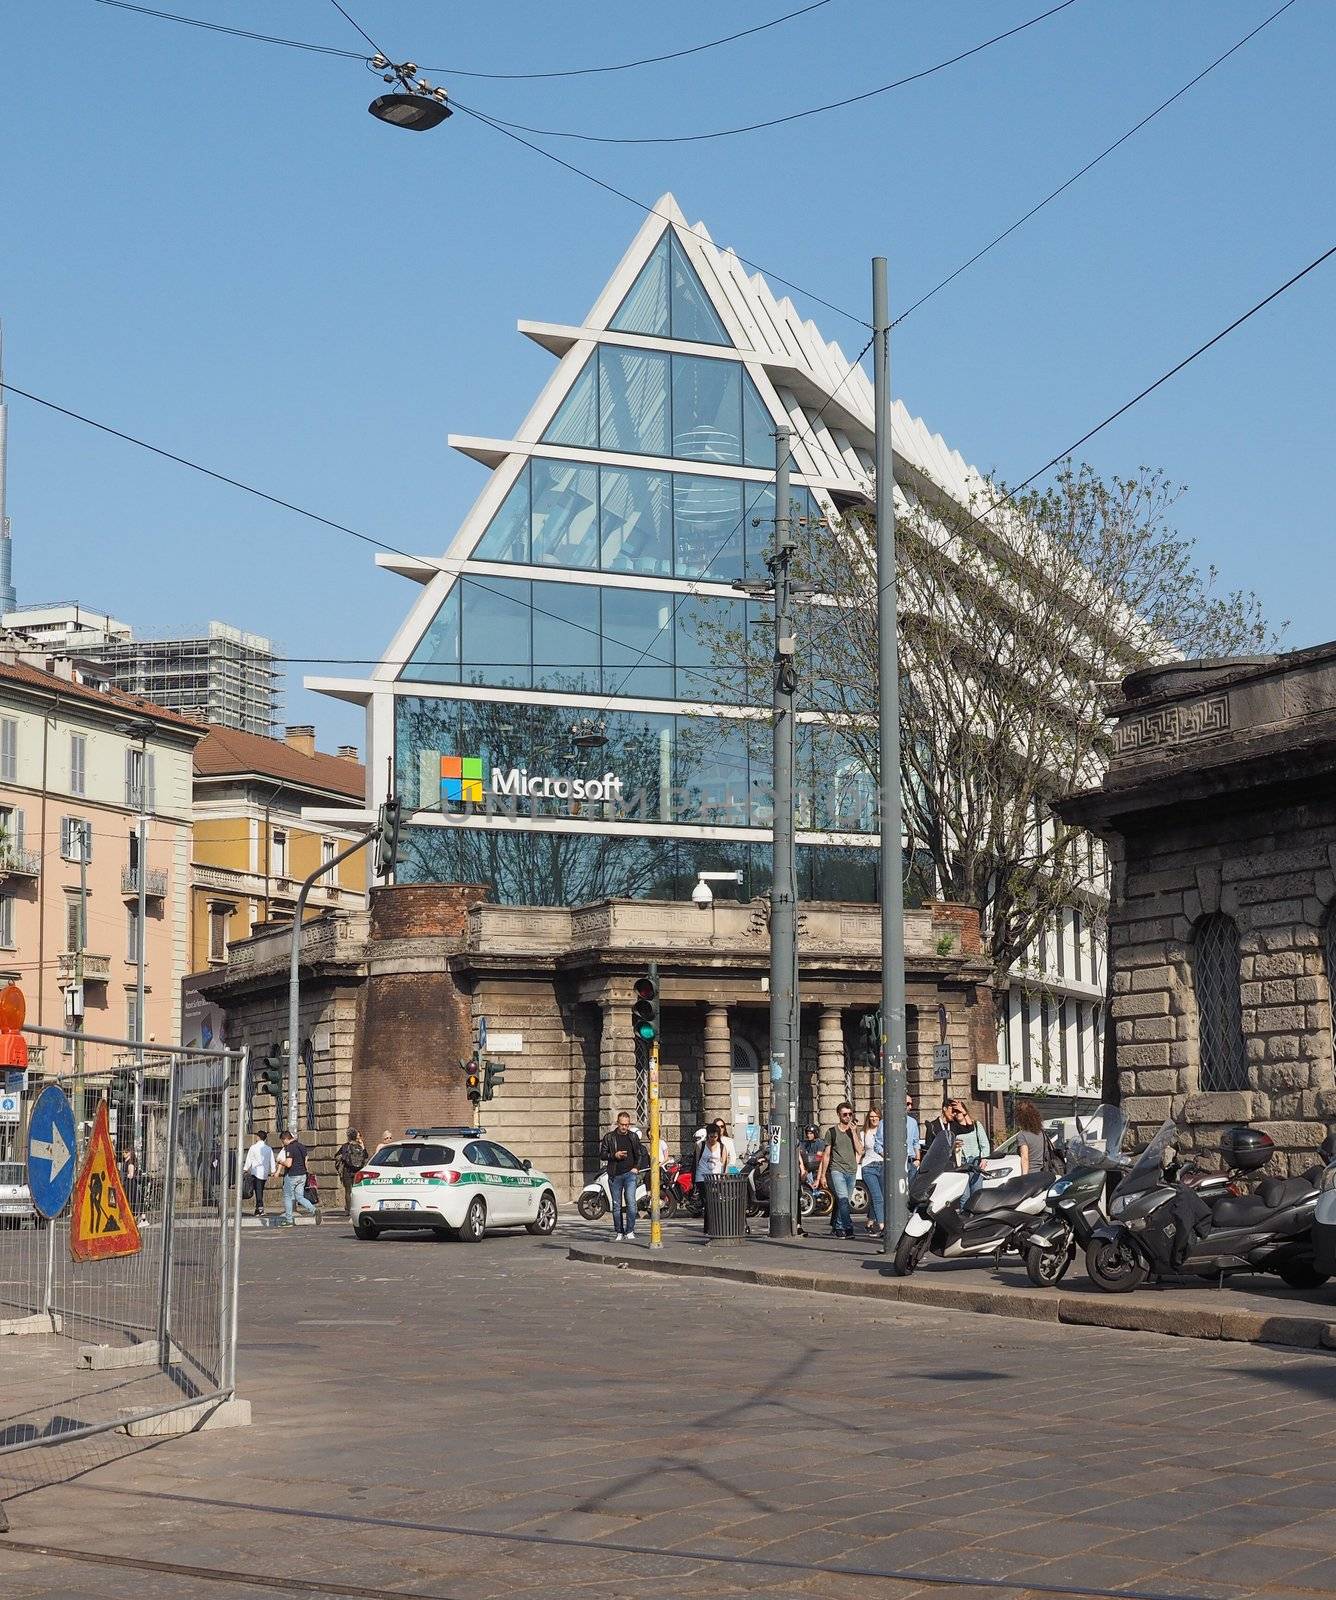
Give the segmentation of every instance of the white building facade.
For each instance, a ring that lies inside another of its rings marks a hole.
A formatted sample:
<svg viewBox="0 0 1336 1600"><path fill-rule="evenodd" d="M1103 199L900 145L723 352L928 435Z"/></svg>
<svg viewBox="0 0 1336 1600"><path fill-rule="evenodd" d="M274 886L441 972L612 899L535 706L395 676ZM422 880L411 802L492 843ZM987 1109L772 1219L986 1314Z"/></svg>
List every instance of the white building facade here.
<svg viewBox="0 0 1336 1600"><path fill-rule="evenodd" d="M384 797L390 771L405 809L398 881L487 883L500 903L573 906L611 896L686 901L701 869L738 871L743 899L766 894L771 873L771 735L767 713L747 704L742 676L720 666L719 637L741 639L764 625L769 603L748 598L736 585L768 576L764 560L773 537L776 427L792 429L792 495L799 526L873 500L873 393L865 373L839 350L666 196L656 205L580 326L521 321L520 330L558 358L553 374L511 439L451 435L450 444L491 470L482 492L440 558L377 557L377 563L422 585L404 623L370 678L307 678L308 686L367 708L368 816ZM1095 914L1063 916L1036 969L1018 973L998 1043L1019 1084L1088 1093L1098 1085L1103 967ZM795 796L800 896L805 900L874 902L879 894L875 787L812 712L801 714ZM967 507L984 480L897 402L892 420L897 496L907 506L927 485ZM932 890L911 878L910 900Z"/></svg>

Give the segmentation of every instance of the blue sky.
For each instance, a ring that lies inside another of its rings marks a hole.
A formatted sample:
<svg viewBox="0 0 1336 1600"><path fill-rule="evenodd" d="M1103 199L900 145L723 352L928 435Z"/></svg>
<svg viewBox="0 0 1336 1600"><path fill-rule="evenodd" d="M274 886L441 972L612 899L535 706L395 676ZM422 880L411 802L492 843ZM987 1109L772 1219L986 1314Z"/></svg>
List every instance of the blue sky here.
<svg viewBox="0 0 1336 1600"><path fill-rule="evenodd" d="M378 81L357 62L268 47L76 0L10 0L0 115L5 164L0 300L7 379L413 552L439 553L484 481L484 470L445 447L447 431L508 436L552 362L514 330L516 317L579 320L640 222L632 207L462 114L420 137L382 126L365 114ZM1023 477L1336 240L1333 195L1335 6L1299 0L1254 41L895 332L892 356L895 393L982 470ZM669 188L717 240L865 317L872 254L889 256L893 309L906 305L1270 13L1281 0L1078 0L1058 15L925 81L825 116L727 140L662 147L547 142L559 154L650 203ZM103 606L148 633L217 618L273 635L291 656L377 656L415 592L373 566L369 548L11 398L9 502L20 603L65 598ZM1327 601L1336 581L1326 477L1333 434L1333 260L1083 450L1104 473L1158 465L1189 487L1177 520L1230 586L1252 586L1295 647L1336 636ZM617 134L673 133L749 122L874 86L937 61L1046 9L1041 0L835 0L804 17L720 49L636 71L532 83L431 74L463 103L535 126ZM471 7L362 0L347 8L395 55L457 70L538 71L623 60L703 41L792 9L784 0L640 5L519 0ZM159 0L166 9L356 50L360 39L326 0ZM289 673L288 720L316 720L322 746L363 738L360 712L301 689L298 665ZM797 295L795 300L852 355L867 331Z"/></svg>

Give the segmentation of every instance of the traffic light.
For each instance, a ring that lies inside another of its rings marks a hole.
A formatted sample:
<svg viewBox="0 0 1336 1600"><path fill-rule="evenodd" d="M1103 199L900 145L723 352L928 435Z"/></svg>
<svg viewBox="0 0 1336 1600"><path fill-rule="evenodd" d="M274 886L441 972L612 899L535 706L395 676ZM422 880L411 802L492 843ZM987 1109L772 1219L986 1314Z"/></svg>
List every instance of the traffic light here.
<svg viewBox="0 0 1336 1600"><path fill-rule="evenodd" d="M505 1074L505 1063L489 1059L484 1062L482 1100L489 1101L493 1098L496 1087L503 1081Z"/></svg>
<svg viewBox="0 0 1336 1600"><path fill-rule="evenodd" d="M380 808L378 818L374 862L376 876L383 879L392 878L397 860L398 842L401 815L401 803L397 795L389 795Z"/></svg>
<svg viewBox="0 0 1336 1600"><path fill-rule="evenodd" d="M860 1018L859 1028L863 1035L865 1044L874 1054L880 1050L881 1028L881 1013L879 1009L865 1014Z"/></svg>
<svg viewBox="0 0 1336 1600"><path fill-rule="evenodd" d="M279 1045L274 1045L268 1054L261 1059L257 1076L258 1091L271 1097L280 1103L284 1098L284 1083L286 1072L286 1055Z"/></svg>
<svg viewBox="0 0 1336 1600"><path fill-rule="evenodd" d="M632 1010L633 1031L638 1040L651 1044L659 1038L660 1020L657 975L657 966L651 966L650 972L637 980L634 986L635 1001Z"/></svg>
<svg viewBox="0 0 1336 1600"><path fill-rule="evenodd" d="M471 1060L460 1063L465 1075L466 1093L468 1099L474 1106L478 1105L483 1097L481 1075L477 1061Z"/></svg>

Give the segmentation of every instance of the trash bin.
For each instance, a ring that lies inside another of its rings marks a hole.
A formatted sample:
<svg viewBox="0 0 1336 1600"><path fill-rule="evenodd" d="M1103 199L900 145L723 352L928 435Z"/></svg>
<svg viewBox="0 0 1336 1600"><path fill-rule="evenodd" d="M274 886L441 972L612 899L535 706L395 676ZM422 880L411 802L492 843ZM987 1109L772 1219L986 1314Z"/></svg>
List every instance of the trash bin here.
<svg viewBox="0 0 1336 1600"><path fill-rule="evenodd" d="M705 1237L713 1241L730 1241L742 1239L746 1233L746 1211L747 1189L746 1179L740 1175L725 1175L704 1180Z"/></svg>

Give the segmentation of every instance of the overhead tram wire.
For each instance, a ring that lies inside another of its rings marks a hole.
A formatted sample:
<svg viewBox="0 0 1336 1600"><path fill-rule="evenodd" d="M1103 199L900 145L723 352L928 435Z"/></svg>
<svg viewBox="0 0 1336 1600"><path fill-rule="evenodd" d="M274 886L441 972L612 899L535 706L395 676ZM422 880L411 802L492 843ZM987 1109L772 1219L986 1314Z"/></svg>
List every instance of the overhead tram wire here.
<svg viewBox="0 0 1336 1600"><path fill-rule="evenodd" d="M1280 7L1205 67L1015 221L893 319L891 327L896 327L1015 232L1183 96L1295 4L1297 0L1286 0Z"/></svg>
<svg viewBox="0 0 1336 1600"><path fill-rule="evenodd" d="M809 4L749 28L690 47L620 63L534 72L500 73L441 66L424 66L423 71L472 78L503 81L528 81L615 73L676 60L711 50L779 26L830 4L832 0L813 0ZM242 29L122 0L95 0L98 4L258 42L354 60L365 60L360 52Z"/></svg>
<svg viewBox="0 0 1336 1600"><path fill-rule="evenodd" d="M494 125L542 136L613 145L655 145L692 143L737 136L828 113L887 93L936 74L1030 28L1067 9L1078 0L1059 0L1058 4L1018 25L994 36L931 66L886 84L829 102L749 124L688 134L653 136L615 136L537 127L492 117ZM467 107L452 99L453 106L480 114L478 108Z"/></svg>
<svg viewBox="0 0 1336 1600"><path fill-rule="evenodd" d="M420 566L425 566L454 577L461 578L513 604L519 604L514 598L474 574L462 572L463 559L448 566L445 558L416 557L384 540L341 523L133 435L16 386L6 378L4 391L20 396L61 415L84 424L272 504ZM600 631L575 622L530 601L526 609L601 639ZM673 663L660 660L661 665L672 667Z"/></svg>
<svg viewBox="0 0 1336 1600"><path fill-rule="evenodd" d="M410 561L443 572L451 572L442 559L412 557L396 546L160 447L17 386L6 379L6 391L291 512ZM1336 254L1335 243L1054 456L966 524L962 533L977 525L1051 469L1171 379ZM530 603L530 610L600 638L598 630L582 627ZM812 429L856 366L855 361L806 430ZM736 536L760 498L758 494L728 538ZM486 588L490 587L468 573L467 580ZM697 576L694 585L705 580ZM640 660L661 658L642 656Z"/></svg>

